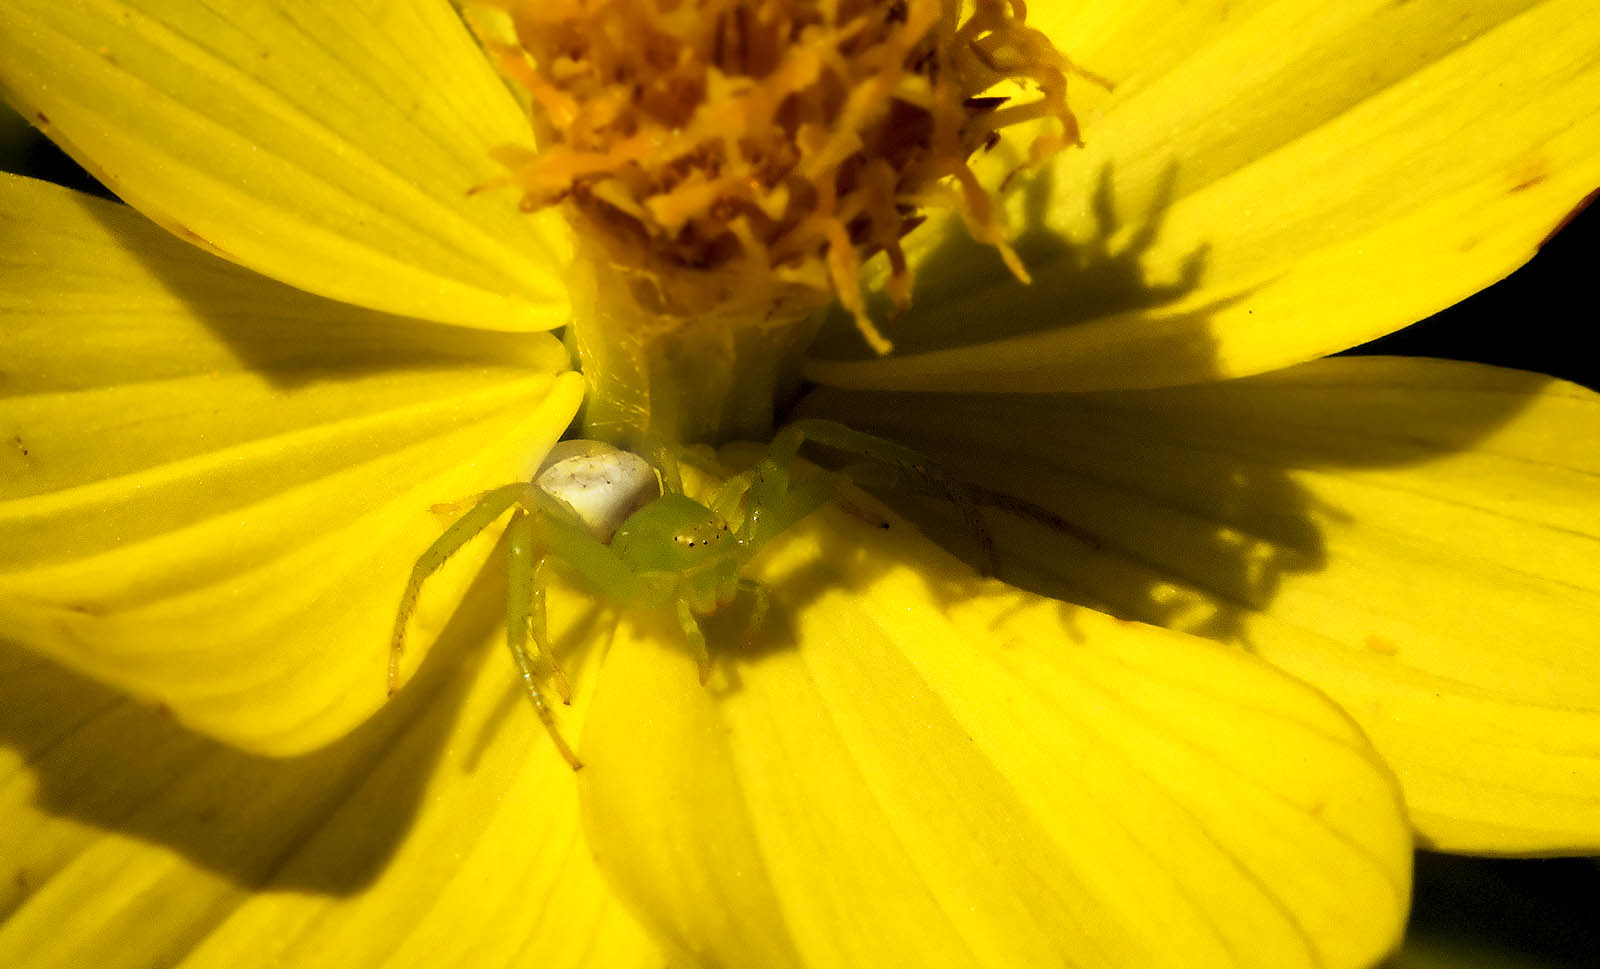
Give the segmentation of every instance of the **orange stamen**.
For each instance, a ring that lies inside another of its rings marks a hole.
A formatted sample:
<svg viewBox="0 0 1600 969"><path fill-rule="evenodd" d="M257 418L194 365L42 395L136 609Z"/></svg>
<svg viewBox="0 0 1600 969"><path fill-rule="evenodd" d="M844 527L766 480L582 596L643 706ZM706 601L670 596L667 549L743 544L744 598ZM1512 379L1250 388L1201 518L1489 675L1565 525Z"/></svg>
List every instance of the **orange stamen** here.
<svg viewBox="0 0 1600 969"><path fill-rule="evenodd" d="M861 287L861 263L882 250L889 260L888 294L898 311L910 303L911 275L899 238L921 220L916 206L941 197L958 207L975 238L996 247L1015 276L1026 282L1027 273L1006 240L1000 212L965 160L1006 126L1043 117L1057 119L1061 133L1040 135L1029 148L1030 165L1078 139L1077 125L1066 105L1066 76L1078 72L1041 33L1026 26L1022 0L976 0L971 15L957 24L958 3L947 0L504 0L521 47L492 47L504 74L527 90L542 144L539 152L499 152L528 210L563 202L588 238L633 279L648 280L656 317L688 319L751 287L797 286L814 290L818 302L836 294L876 353L892 349L869 317ZM1004 80L1029 82L1040 94L1017 105L978 95Z"/></svg>

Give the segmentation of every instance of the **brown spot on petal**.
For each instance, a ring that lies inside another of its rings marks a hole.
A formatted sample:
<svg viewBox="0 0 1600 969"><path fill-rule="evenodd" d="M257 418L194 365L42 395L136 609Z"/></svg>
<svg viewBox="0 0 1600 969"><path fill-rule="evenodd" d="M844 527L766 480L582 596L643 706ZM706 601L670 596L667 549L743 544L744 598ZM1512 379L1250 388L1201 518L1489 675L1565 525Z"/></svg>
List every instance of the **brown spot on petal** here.
<svg viewBox="0 0 1600 969"><path fill-rule="evenodd" d="M1550 176L1549 164L1544 155L1534 154L1525 156L1512 166L1508 173L1510 180L1510 192L1515 193L1529 190L1547 181Z"/></svg>
<svg viewBox="0 0 1600 969"><path fill-rule="evenodd" d="M1398 644L1387 638L1374 633L1368 635L1363 642L1366 648L1374 652L1390 656L1396 655L1399 650Z"/></svg>

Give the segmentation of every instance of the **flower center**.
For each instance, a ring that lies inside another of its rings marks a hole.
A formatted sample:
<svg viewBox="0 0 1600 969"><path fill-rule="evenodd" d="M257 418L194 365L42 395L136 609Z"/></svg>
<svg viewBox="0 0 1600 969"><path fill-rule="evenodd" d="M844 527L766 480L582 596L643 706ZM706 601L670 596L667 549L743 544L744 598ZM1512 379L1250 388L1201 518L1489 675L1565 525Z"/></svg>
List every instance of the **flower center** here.
<svg viewBox="0 0 1600 969"><path fill-rule="evenodd" d="M836 296L853 315L864 338L881 354L891 349L866 312L860 280L862 262L881 250L891 263L887 289L898 311L909 303L912 279L899 241L929 205L958 208L975 237L996 247L1019 280L1027 275L1004 239L998 209L966 164L973 151L992 146L1006 125L1045 117L1058 119L1060 130L1035 139L1028 158L1034 164L1078 137L1065 97L1066 61L1040 32L1025 26L1024 0L976 0L964 19L961 0L507 0L518 44L492 46L503 71L529 91L541 149L499 151L527 211L564 203L581 237L628 280L642 327L683 327L710 314L764 321L781 308L810 310ZM1023 103L980 95L1006 80L1024 82L1039 92Z"/></svg>

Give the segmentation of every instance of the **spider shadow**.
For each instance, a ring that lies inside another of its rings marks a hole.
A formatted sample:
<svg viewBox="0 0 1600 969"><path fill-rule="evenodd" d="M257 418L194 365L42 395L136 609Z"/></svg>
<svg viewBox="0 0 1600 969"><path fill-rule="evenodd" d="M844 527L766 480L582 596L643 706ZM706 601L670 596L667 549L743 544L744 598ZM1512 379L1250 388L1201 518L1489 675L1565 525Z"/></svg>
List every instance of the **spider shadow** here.
<svg viewBox="0 0 1600 969"><path fill-rule="evenodd" d="M1421 464L1465 447L1511 419L1521 407L1514 394L1451 417L1460 425L1436 440L1366 432L1275 443L1278 454L1249 453L1229 438L1228 410L1250 401L1267 413L1280 404L1263 382L1222 382L1196 415L1181 390L1077 394L1006 394L1006 373L997 372L982 393L876 392L813 388L792 408L795 416L827 418L922 451L954 478L1041 507L1064 526L995 508L981 509L1006 582L1060 600L1250 648L1250 620L1264 611L1294 577L1324 571L1329 565L1326 526L1348 522L1352 513L1318 498L1301 483L1302 474ZM1210 247L1202 241L1190 251L1153 260L1179 182L1177 168L1168 165L1141 206L1119 199L1114 168L1109 162L1082 183L1093 184L1072 239L1050 227L1067 205L1059 164L1023 186L1025 222L1014 246L1034 277L1025 287L998 272L998 258L951 227L920 264L912 308L901 326L889 328L898 354L962 348L989 341L1024 340L1114 317L1132 328L1147 320L1177 335L1165 345L1194 373L1217 372L1214 314L1252 300L1250 290L1175 311L1207 281ZM960 510L945 500L880 492L879 497L975 569L984 570L988 558ZM866 357L847 319L835 318L826 326L821 358ZM1343 404L1362 414L1366 428L1388 428L1395 418L1354 397ZM946 601L961 593L941 583L929 593ZM1528 376L1530 393L1546 378Z"/></svg>
<svg viewBox="0 0 1600 969"><path fill-rule="evenodd" d="M1173 628L1250 649L1255 623L1295 577L1313 575L1329 566L1328 527L1352 524L1358 513L1318 496L1307 483L1436 461L1457 452L1509 421L1548 378L1529 373L1519 393L1479 394L1468 412L1446 398L1415 413L1434 429L1425 435L1395 424L1394 395L1376 386L1371 397L1338 397L1348 431L1322 432L1315 394L1302 400L1270 378L1217 384L1209 388L1071 395L946 395L818 390L806 401L803 412L848 423L922 451L954 478L1025 501L1062 521L1065 527L998 507L978 509L1000 562L999 579L1024 589L1120 617ZM886 493L879 497L975 570L984 568L986 557L968 521L949 501ZM1264 437L1234 436L1233 424L1278 407L1284 422L1263 421ZM951 589L932 587L929 593L948 600Z"/></svg>

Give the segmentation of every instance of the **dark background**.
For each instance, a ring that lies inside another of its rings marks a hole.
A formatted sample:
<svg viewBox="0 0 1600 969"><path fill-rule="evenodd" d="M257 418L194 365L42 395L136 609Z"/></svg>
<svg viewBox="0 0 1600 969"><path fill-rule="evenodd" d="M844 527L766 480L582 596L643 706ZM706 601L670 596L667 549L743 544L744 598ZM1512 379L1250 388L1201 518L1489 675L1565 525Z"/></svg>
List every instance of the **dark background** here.
<svg viewBox="0 0 1600 969"><path fill-rule="evenodd" d="M1597 203L1582 210L1542 248L1533 260L1504 280L1426 320L1353 351L1461 359L1547 373L1600 390L1600 354L1581 348L1600 335L1600 306L1595 285L1595 273L1600 264L1600 207ZM1599 951L1592 965L1600 966ZM1600 915L1600 900L1596 900L1596 912Z"/></svg>
<svg viewBox="0 0 1600 969"><path fill-rule="evenodd" d="M1425 854L1419 855L1410 942L1392 964L1395 969L1588 969L1600 965L1600 862L1593 859L1507 860L1471 859ZM1469 299L1425 321L1350 352L1444 357L1543 372L1600 390L1600 357L1582 347L1600 331L1593 274L1600 251L1600 204L1578 214L1522 269ZM0 137L0 168L32 175L110 197L108 193L46 139L12 128L9 137Z"/></svg>

